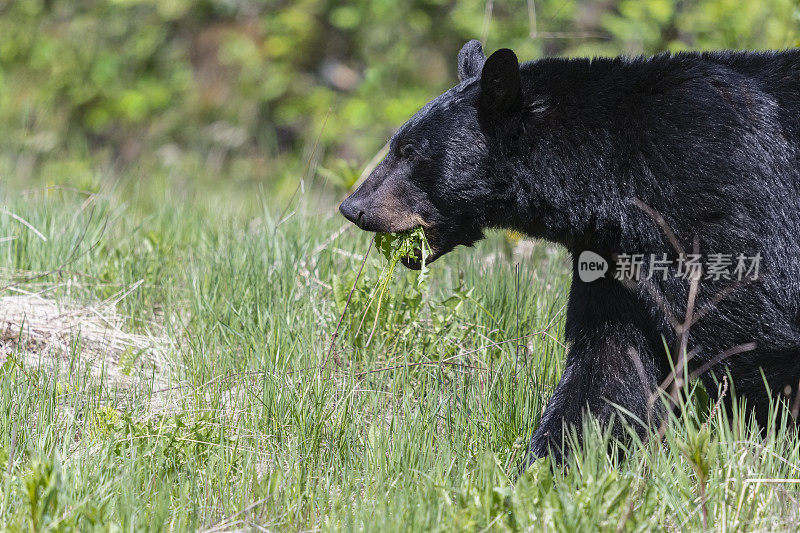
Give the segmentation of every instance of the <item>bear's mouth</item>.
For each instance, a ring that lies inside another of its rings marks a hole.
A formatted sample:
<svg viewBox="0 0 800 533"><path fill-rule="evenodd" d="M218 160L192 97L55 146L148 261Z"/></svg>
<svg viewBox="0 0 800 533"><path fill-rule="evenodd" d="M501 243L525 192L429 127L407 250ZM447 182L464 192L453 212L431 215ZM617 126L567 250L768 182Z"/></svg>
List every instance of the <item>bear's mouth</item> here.
<svg viewBox="0 0 800 533"><path fill-rule="evenodd" d="M429 247L430 251L425 261L426 265L431 263L443 255L441 247L437 246L435 240L436 234L431 230L430 226L422 225L418 226L418 228L422 228ZM413 251L413 256L408 256L401 258L401 263L407 268L414 270L420 270L422 267L422 251L420 247L415 247Z"/></svg>
<svg viewBox="0 0 800 533"><path fill-rule="evenodd" d="M452 230L446 226L440 226L434 227L429 224L414 226L416 227L410 229L422 228L430 249L430 253L426 259L426 265L431 263L450 252L457 246L461 245L471 247L474 243L483 238L483 231L477 226L468 227L462 231L461 238L453 238ZM406 267L413 270L420 270L422 266L421 255L421 251L418 246L414 248L413 257L401 258L401 263Z"/></svg>
<svg viewBox="0 0 800 533"><path fill-rule="evenodd" d="M407 268L414 270L419 270L422 268L421 251L419 248L415 248L414 253L415 257L407 257L401 258L401 263ZM426 259L426 265L428 265L443 255L432 251Z"/></svg>

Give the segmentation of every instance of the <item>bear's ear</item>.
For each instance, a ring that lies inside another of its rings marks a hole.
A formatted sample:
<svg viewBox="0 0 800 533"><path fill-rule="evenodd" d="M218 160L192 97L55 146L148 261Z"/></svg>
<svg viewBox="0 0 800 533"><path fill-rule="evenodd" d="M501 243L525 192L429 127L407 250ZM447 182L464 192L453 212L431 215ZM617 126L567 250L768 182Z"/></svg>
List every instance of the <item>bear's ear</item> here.
<svg viewBox="0 0 800 533"><path fill-rule="evenodd" d="M483 67L480 82L481 91L478 102L478 109L482 117L488 121L492 121L518 113L521 109L523 100L518 59L513 51L509 49L499 49L488 58Z"/></svg>
<svg viewBox="0 0 800 533"><path fill-rule="evenodd" d="M471 40L462 47L458 55L458 73L459 81L462 82L471 78L477 77L480 73L486 60L480 41L476 40Z"/></svg>

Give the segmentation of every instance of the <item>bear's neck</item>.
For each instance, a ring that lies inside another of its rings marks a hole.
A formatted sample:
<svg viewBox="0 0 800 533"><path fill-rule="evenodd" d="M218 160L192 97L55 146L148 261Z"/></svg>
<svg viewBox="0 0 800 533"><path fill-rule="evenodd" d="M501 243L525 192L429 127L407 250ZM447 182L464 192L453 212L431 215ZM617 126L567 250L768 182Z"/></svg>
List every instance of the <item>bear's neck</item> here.
<svg viewBox="0 0 800 533"><path fill-rule="evenodd" d="M501 168L495 169L494 176L503 176L507 194L495 208L500 216L497 225L509 227L532 236L546 238L574 250L590 248L601 251L613 251L622 242L625 214L629 206L630 176L625 176L619 162L619 145L630 135L636 106L629 105L625 92L631 90L627 63L622 69L621 60L548 59L521 66L525 93L525 109L517 135L506 142L505 150L507 157L497 158Z"/></svg>

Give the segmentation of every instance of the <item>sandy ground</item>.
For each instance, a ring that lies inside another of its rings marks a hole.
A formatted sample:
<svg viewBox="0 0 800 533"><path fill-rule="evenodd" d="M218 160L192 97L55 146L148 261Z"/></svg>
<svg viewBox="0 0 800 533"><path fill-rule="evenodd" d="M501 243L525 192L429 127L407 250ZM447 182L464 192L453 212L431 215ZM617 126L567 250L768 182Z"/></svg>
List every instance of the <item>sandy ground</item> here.
<svg viewBox="0 0 800 533"><path fill-rule="evenodd" d="M137 334L126 331L124 319L117 313L116 306L131 290L114 298L86 305L52 300L37 294L16 294L0 298L0 366L11 357L26 368L55 367L72 370L77 366L83 371L87 365L93 375L116 387L130 387L137 378L155 379L154 385L166 384L170 366L166 356L167 344L164 338L156 335Z"/></svg>

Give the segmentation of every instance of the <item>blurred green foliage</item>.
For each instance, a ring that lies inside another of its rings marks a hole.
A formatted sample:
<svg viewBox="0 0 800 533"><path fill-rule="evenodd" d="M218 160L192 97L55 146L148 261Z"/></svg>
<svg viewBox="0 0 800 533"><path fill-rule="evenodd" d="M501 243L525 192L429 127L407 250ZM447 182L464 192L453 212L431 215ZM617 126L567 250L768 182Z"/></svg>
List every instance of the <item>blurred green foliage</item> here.
<svg viewBox="0 0 800 533"><path fill-rule="evenodd" d="M425 102L455 82L455 57L462 43L474 37L484 40L489 51L502 46L512 47L526 60L544 55L603 55L653 53L664 50L728 48L783 48L797 43L800 0L531 0L527 2L472 0L356 0L349 2L329 0L266 1L248 0L0 0L0 172L74 182L77 176L85 176L100 163L112 171L136 166L145 172L165 172L183 179L226 174L234 179L267 181L303 167L318 137L327 167L359 168L381 147L392 131Z"/></svg>

